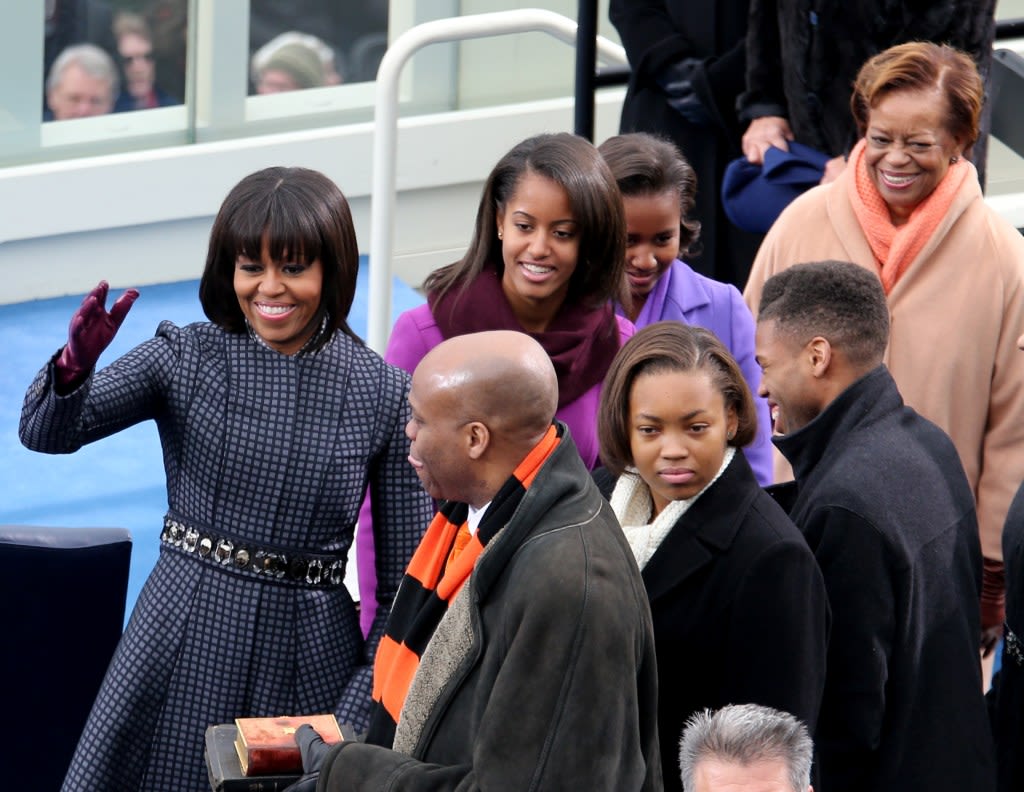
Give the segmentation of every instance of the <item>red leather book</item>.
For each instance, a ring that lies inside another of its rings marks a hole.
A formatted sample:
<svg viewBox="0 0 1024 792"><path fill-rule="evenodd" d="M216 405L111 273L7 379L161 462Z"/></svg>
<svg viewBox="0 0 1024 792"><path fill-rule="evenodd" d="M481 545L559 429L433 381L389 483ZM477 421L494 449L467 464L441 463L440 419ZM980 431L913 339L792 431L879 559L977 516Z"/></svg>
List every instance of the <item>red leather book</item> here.
<svg viewBox="0 0 1024 792"><path fill-rule="evenodd" d="M241 718L234 719L238 732L235 743L242 771L247 776L274 774L302 773L302 763L299 748L295 740L295 733L299 726L305 723L310 724L329 745L344 739L334 714L319 715Z"/></svg>
<svg viewBox="0 0 1024 792"><path fill-rule="evenodd" d="M237 728L233 723L212 725L206 729L206 758L211 790L215 792L282 792L301 778L301 773L277 774L253 776L245 776L242 772L236 747Z"/></svg>

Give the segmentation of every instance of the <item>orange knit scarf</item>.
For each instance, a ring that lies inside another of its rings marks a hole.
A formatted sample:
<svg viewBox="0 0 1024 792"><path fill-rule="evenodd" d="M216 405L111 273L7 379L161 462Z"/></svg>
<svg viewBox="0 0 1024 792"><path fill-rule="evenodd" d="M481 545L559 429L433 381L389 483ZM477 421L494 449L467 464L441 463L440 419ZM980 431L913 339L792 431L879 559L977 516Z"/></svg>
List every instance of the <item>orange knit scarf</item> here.
<svg viewBox="0 0 1024 792"><path fill-rule="evenodd" d="M552 425L544 436L518 466L490 503L476 532L454 559L452 551L460 529L465 523L468 510L465 503L445 501L429 526L410 562L394 602L384 635L377 650L374 671L373 698L380 706L374 708L367 742L390 746L398 719L421 656L449 605L469 578L477 560L489 540L507 524L538 473L561 440L559 425Z"/></svg>
<svg viewBox="0 0 1024 792"><path fill-rule="evenodd" d="M945 176L936 187L913 211L905 224L897 226L892 223L888 207L868 173L865 157L866 140L862 139L854 146L848 161L854 177L848 181L850 199L856 216L880 268L880 279L887 295L929 240L949 210L955 197L971 171L964 159L951 164Z"/></svg>

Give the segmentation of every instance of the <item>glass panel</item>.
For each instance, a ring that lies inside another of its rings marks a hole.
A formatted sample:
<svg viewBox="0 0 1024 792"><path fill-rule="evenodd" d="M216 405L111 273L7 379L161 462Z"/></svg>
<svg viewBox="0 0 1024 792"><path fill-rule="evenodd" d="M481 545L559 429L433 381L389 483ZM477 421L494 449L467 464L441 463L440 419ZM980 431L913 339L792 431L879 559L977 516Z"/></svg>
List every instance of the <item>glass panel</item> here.
<svg viewBox="0 0 1024 792"><path fill-rule="evenodd" d="M111 0L110 4L89 0L46 0L44 27L44 68L47 78L44 94L44 120L67 120L119 112L181 105L184 95L188 8L188 0Z"/></svg>
<svg viewBox="0 0 1024 792"><path fill-rule="evenodd" d="M250 93L272 93L373 80L387 43L388 23L388 0L292 0L285 4L277 0L251 0L249 25Z"/></svg>
<svg viewBox="0 0 1024 792"><path fill-rule="evenodd" d="M275 0L250 0L248 93L244 111L244 135L371 121L376 93L373 81L390 36L394 37L421 22L459 14L456 0L420 0L389 3L385 0L350 0L342 4L332 0L303 0L289 6L286 14ZM416 55L403 71L403 115L454 109L456 45L434 45ZM316 67L332 63L340 83L317 85L328 80ZM225 129L200 131L201 140L216 139L239 134Z"/></svg>
<svg viewBox="0 0 1024 792"><path fill-rule="evenodd" d="M1024 189L1024 159L1012 149L993 135L989 140L988 145L986 175L986 196L997 210L1019 204L1015 197ZM996 17L1000 22L1024 18L1024 0L1001 0L997 5ZM995 43L995 49L1008 49L1024 54L1024 38L998 40ZM1004 216L1019 227L1022 223L1019 210L1007 210Z"/></svg>
<svg viewBox="0 0 1024 792"><path fill-rule="evenodd" d="M0 68L4 115L0 125L0 166L81 156L189 143L188 115L184 104L186 43L189 0L45 0L41 3L16 3L4 8L5 24L0 31ZM29 69L27 79L25 64L39 64L38 71ZM147 113L128 112L145 108Z"/></svg>
<svg viewBox="0 0 1024 792"><path fill-rule="evenodd" d="M527 33L517 35L467 41L459 46L458 92L460 108L471 108L575 95L575 49L545 33ZM519 8L542 8L553 11L573 20L578 16L579 0L548 0L544 2L528 2L512 3L507 0L463 0L460 12L464 14L475 14ZM598 33L618 44L619 37L608 19L608 0L599 0L597 9Z"/></svg>
<svg viewBox="0 0 1024 792"><path fill-rule="evenodd" d="M43 104L44 12L38 5L31 3L12 3L5 6L3 13L4 23L0 28L0 154L5 157L37 148L39 144L39 126Z"/></svg>
<svg viewBox="0 0 1024 792"><path fill-rule="evenodd" d="M0 166L245 137L274 132L372 121L376 70L388 42L420 23L449 17L531 6L546 7L573 19L576 0L513 3L503 0L47 0L6 4L0 35ZM540 32L429 46L419 51L402 71L401 116L407 116L573 95L574 49ZM71 76L53 68L61 51L84 44L91 62L70 67ZM607 0L600 0L601 33L615 36L607 21ZM259 93L261 79L264 90L303 87L272 95ZM262 74L269 65L276 66L276 83ZM44 83L53 70L51 90Z"/></svg>
<svg viewBox="0 0 1024 792"><path fill-rule="evenodd" d="M996 6L996 16L997 20L1007 20L1020 18L1024 18L1024 0L999 0Z"/></svg>
<svg viewBox="0 0 1024 792"><path fill-rule="evenodd" d="M463 42L460 46L459 91L460 107L468 108L570 95L574 92L575 52L573 48L545 33L529 33ZM508 9L512 4L498 0L464 0L462 7L467 15ZM543 7L575 20L577 12L575 0L551 0L540 4L519 4L523 7Z"/></svg>

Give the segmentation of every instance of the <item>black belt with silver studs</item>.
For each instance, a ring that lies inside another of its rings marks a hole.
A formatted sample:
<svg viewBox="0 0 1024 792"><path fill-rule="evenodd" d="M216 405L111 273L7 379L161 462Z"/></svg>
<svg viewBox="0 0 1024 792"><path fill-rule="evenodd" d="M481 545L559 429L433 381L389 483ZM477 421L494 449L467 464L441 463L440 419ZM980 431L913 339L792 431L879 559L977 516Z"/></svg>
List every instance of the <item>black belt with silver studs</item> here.
<svg viewBox="0 0 1024 792"><path fill-rule="evenodd" d="M1024 645L1019 637L1010 629L1008 624L1004 621L1004 641L1006 650L1005 654L1014 660L1018 667L1024 668Z"/></svg>
<svg viewBox="0 0 1024 792"><path fill-rule="evenodd" d="M337 555L315 554L278 548L261 548L232 537L206 532L170 517L165 517L160 539L163 543L210 562L256 575L268 580L287 581L311 586L334 587L344 585L346 559Z"/></svg>

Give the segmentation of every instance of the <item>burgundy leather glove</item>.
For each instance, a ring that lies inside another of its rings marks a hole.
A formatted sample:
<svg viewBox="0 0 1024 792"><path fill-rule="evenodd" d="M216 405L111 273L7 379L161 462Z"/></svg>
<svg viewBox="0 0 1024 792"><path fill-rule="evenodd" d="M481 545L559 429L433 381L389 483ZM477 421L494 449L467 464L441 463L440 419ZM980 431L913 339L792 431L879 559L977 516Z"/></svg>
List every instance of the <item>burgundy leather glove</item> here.
<svg viewBox="0 0 1024 792"><path fill-rule="evenodd" d="M991 653L999 639L1003 634L1003 624L1005 617L1005 566L1003 561L983 557L983 571L981 601L981 625L982 629L981 644L983 653L986 657Z"/></svg>
<svg viewBox="0 0 1024 792"><path fill-rule="evenodd" d="M105 307L109 286L106 281L101 281L84 299L72 317L69 328L68 340L55 364L56 383L63 391L71 390L83 380L94 367L101 353L111 342L139 293L136 289L128 289L112 306L108 314Z"/></svg>

